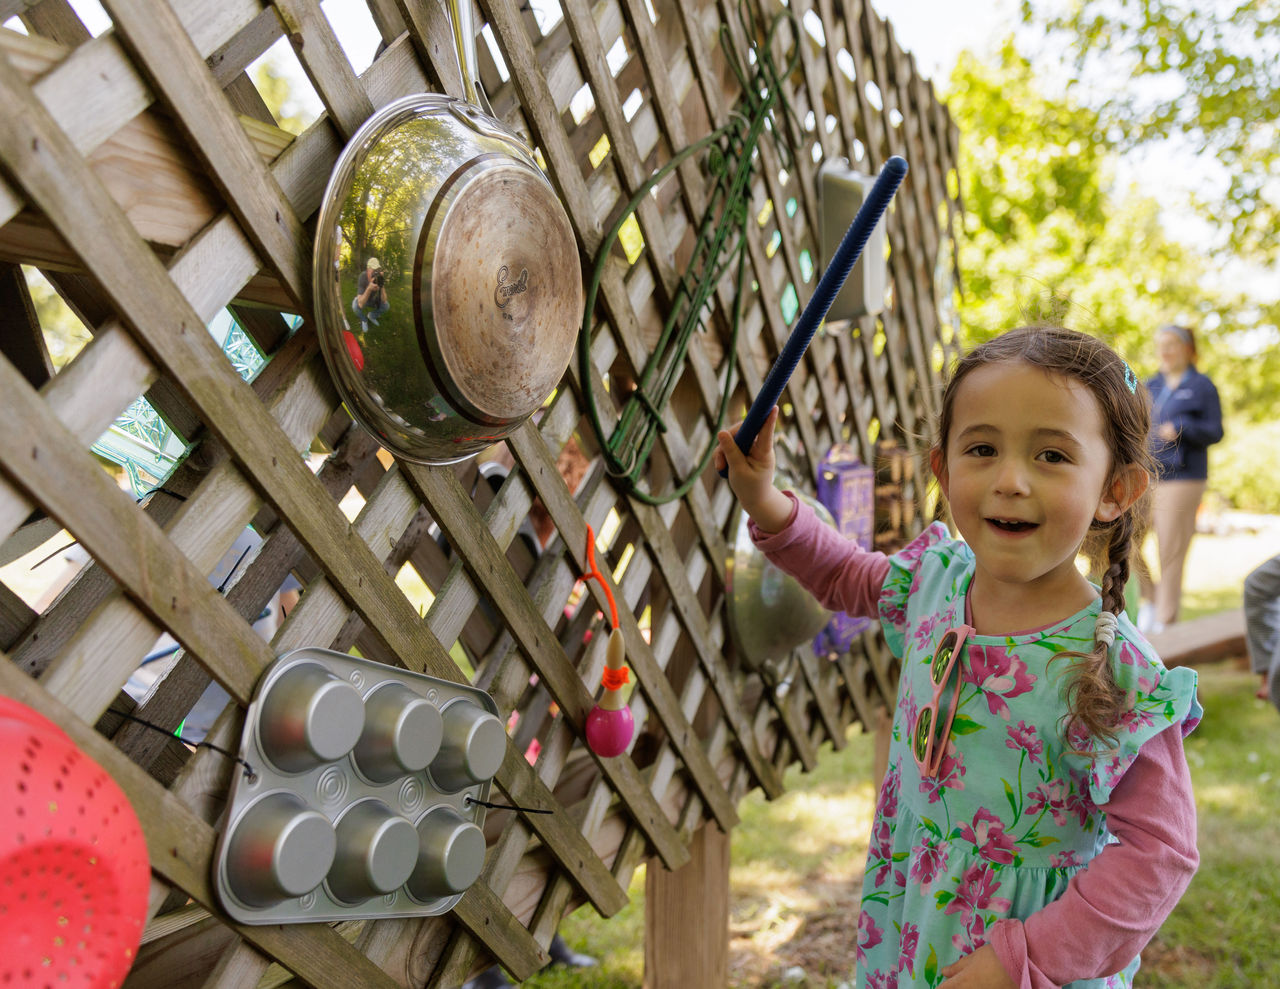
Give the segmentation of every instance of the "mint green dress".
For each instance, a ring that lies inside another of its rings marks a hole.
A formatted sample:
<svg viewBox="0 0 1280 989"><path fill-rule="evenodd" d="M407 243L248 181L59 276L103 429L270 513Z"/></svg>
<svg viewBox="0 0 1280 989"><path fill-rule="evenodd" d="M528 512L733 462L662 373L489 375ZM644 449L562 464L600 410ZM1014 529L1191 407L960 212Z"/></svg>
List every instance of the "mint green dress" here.
<svg viewBox="0 0 1280 989"><path fill-rule="evenodd" d="M1186 667L1168 670L1123 616L1110 654L1116 682L1134 698L1122 721L1118 750L1096 761L1071 752L1061 737L1063 671L1072 660L1051 661L1063 651L1091 651L1099 601L1046 629L1017 636L970 636L961 658L960 695L952 733L937 776L923 779L908 747L915 713L933 697L929 666L937 643L948 628L964 622L966 593L974 572L973 552L936 523L893 558L878 604L888 646L902 664L888 769L877 804L864 879L858 934L858 985L867 989L935 987L942 981L941 968L984 944L991 925L1005 916L1024 919L1061 895L1069 882L1109 841L1104 805L1143 743L1176 722L1188 732L1203 715L1195 696L1196 674ZM1135 957L1122 971L1108 977L1069 983L1072 989L1118 989L1131 986L1140 961Z"/></svg>

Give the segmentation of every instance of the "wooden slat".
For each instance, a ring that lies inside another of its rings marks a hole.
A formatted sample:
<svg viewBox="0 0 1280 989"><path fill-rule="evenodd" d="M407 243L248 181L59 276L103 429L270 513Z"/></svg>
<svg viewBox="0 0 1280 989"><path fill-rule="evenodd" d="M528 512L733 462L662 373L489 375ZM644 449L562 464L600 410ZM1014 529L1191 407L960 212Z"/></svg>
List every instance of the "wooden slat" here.
<svg viewBox="0 0 1280 989"><path fill-rule="evenodd" d="M91 34L65 0L41 0L28 6L21 16L21 20L31 33L39 35L69 47L74 47L90 39Z"/></svg>
<svg viewBox="0 0 1280 989"><path fill-rule="evenodd" d="M695 732L680 710L678 700L657 664L632 615L624 609L619 611L629 663L676 751L683 760L708 806L726 831L736 824L737 814L706 756ZM587 537L585 525L545 447L531 427L527 425L508 438L513 450L538 492L582 572L586 572L585 546ZM608 603L597 582L588 584L603 608ZM602 569L603 580L613 583L609 575Z"/></svg>
<svg viewBox="0 0 1280 989"><path fill-rule="evenodd" d="M693 604L695 596L682 571L679 558L664 522L651 507L632 499L630 503L633 515L639 520L650 547L660 562L659 568L670 588L686 630L699 645L699 657L742 747L745 757L768 794L781 794L781 781L759 754L757 742L739 707L735 689L722 665L716 662L716 651L709 641L710 635L705 618L697 613ZM603 391L603 381L596 380L597 392Z"/></svg>
<svg viewBox="0 0 1280 989"><path fill-rule="evenodd" d="M327 495L302 464L275 423L269 419L220 354L197 318L129 228L126 220L67 145L66 139L44 116L10 71L0 66L0 90L9 89L17 105L26 104L28 131L19 139L0 124L1 154L61 226L73 241L82 240L96 276L152 348L157 348L167 371L196 389L188 398L220 436L279 515L289 521L310 553L326 564L330 572L348 575L339 588L383 639L396 642L395 652L411 667L458 681L459 671L437 641L421 629L411 608L360 540L351 538L349 527ZM66 171L83 190L78 210L57 203ZM593 902L609 904L617 884L579 877L590 883ZM95 254L92 245L103 231L115 233L111 255ZM559 841L553 846L575 862L582 858ZM570 831L546 829L556 837L576 841ZM29 134L32 128L45 137L32 149ZM511 781L505 784L524 792L532 781ZM194 327L193 331L173 333L169 327ZM528 765L519 760L507 767L516 771Z"/></svg>
<svg viewBox="0 0 1280 989"><path fill-rule="evenodd" d="M1148 636L1150 643L1166 666L1192 666L1234 657L1247 656L1244 613L1241 609L1234 609L1167 626L1163 631Z"/></svg>
<svg viewBox="0 0 1280 989"><path fill-rule="evenodd" d="M744 718L737 693L719 654L711 644L711 636L706 617L695 607L696 595L688 584L669 534L652 508L633 503L632 508L642 526L650 551L654 553L664 580L670 588L672 599L686 633L693 641L705 674L709 678L726 718L733 730L746 760L763 789L772 798L782 793L781 779L762 758L754 732Z"/></svg>
<svg viewBox="0 0 1280 989"><path fill-rule="evenodd" d="M286 34L306 74L327 108L330 117L345 139L349 139L363 122L373 113L373 106L351 67L343 50L317 0L273 0L273 6L283 23Z"/></svg>
<svg viewBox="0 0 1280 989"><path fill-rule="evenodd" d="M10 483L23 489L31 499L68 527L153 621L169 629L179 641L199 656L229 691L247 701L258 675L273 658L264 644L230 608L189 560L180 554L150 517L137 511L131 498L116 486L79 442L47 412L38 396L7 361L0 361L0 390L6 397L7 408L29 426L31 434L0 430L0 464Z"/></svg>
<svg viewBox="0 0 1280 989"><path fill-rule="evenodd" d="M152 87L173 110L192 147L257 250L261 259L279 278L300 314L311 313L308 271L312 244L297 215L254 149L189 36L167 4L153 4L143 0L106 0L106 7L125 46L132 52Z"/></svg>
<svg viewBox="0 0 1280 989"><path fill-rule="evenodd" d="M426 504L472 573L503 613L506 623L566 716L583 732L586 718L594 704L592 698L532 604L525 589L481 522L452 470L410 466L405 473L411 485ZM598 765L670 869L687 862L687 851L637 776L634 764L628 759L598 759Z"/></svg>
<svg viewBox="0 0 1280 989"><path fill-rule="evenodd" d="M797 650L798 665L812 700L818 710L821 721L834 748L838 751L843 748L845 741L837 709L838 703L837 698L824 689L827 685L823 682L820 664L829 669L825 660L815 657L811 648L806 646Z"/></svg>

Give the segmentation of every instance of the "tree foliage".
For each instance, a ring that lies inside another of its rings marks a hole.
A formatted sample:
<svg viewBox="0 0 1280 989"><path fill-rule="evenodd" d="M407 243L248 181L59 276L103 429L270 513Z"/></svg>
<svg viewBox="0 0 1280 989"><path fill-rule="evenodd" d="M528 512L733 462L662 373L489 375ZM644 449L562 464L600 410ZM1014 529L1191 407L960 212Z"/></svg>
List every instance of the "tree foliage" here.
<svg viewBox="0 0 1280 989"><path fill-rule="evenodd" d="M1162 322L1186 321L1201 334L1201 367L1217 382L1222 397L1230 442L1216 448L1215 489L1242 507L1280 512L1280 462L1270 455L1276 474L1249 488L1232 488L1230 464L1242 465L1242 452L1275 437L1259 427L1280 413L1280 348L1276 306L1258 302L1221 274L1221 259L1171 237L1162 224L1164 206L1145 188L1118 190L1114 180L1121 155L1129 145L1101 109L1077 100L1072 92L1053 94L1043 76L1010 40L986 63L967 53L960 57L949 81L946 100L961 133L960 175L965 224L957 246L961 278L961 328L967 346L1021 323L1049 320L1107 339L1144 377L1156 371L1152 333Z"/></svg>
<svg viewBox="0 0 1280 989"><path fill-rule="evenodd" d="M1174 137L1186 138L1197 153L1212 159L1228 177L1221 194L1211 190L1198 204L1205 215L1226 230L1223 248L1269 261L1280 259L1280 241L1273 234L1280 222L1280 179L1277 175L1277 157L1280 153L1280 0L1022 0L1023 20L1047 30L1046 49L1071 51L1081 87L1122 146L1150 145Z"/></svg>
<svg viewBox="0 0 1280 989"><path fill-rule="evenodd" d="M1167 237L1160 224L1158 203L1146 196L1131 194L1118 199L1112 187L1117 154L1097 111L1043 93L1031 63L1008 40L992 64L984 64L968 53L962 55L951 77L948 104L961 132L961 175L965 220L960 256L963 288L962 323L967 340L980 340L1018 323L1046 318L1099 335L1121 349L1139 369L1151 366L1150 334L1155 325L1176 318L1210 321L1224 308L1223 300L1205 297L1200 285L1205 263L1191 251Z"/></svg>

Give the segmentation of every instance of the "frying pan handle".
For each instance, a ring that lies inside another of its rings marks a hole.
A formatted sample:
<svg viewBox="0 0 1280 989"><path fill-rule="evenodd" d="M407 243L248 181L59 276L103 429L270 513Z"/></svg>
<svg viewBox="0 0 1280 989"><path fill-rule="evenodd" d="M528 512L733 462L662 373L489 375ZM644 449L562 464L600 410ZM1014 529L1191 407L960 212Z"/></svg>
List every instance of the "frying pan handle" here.
<svg viewBox="0 0 1280 989"><path fill-rule="evenodd" d="M489 112L490 108L487 99L482 101L476 81L476 74L478 70L472 0L443 0L443 6L449 21L454 40L464 97L469 103Z"/></svg>
<svg viewBox="0 0 1280 989"><path fill-rule="evenodd" d="M888 159L842 239L749 410L735 437L736 444L744 453L748 452L808 346L816 330L823 320L908 170L907 162L899 155ZM721 477L727 477L727 467L719 471Z"/></svg>

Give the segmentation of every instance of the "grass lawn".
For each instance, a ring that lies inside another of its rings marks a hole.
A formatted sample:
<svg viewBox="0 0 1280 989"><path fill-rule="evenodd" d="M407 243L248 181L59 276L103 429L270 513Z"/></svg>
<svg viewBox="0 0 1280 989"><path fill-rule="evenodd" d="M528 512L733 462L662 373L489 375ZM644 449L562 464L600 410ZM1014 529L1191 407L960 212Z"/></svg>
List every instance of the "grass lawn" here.
<svg viewBox="0 0 1280 989"><path fill-rule="evenodd" d="M1241 663L1230 661L1201 668L1201 698L1207 717L1186 743L1199 811L1201 866L1192 886L1146 951L1137 986L1153 989L1194 989L1280 986L1280 957L1276 933L1280 907L1280 844L1274 840L1280 812L1280 757L1275 756L1280 713L1252 696L1258 681ZM857 897L874 800L871 739L855 727L842 752L825 747L814 773L788 772L786 795L770 804L756 791L740 804L741 823L732 836L731 986L738 989L786 986L830 988L850 978L856 927ZM567 918L560 931L573 947L601 959L599 968L577 971L550 968L524 984L545 989L635 989L643 984L643 868L631 883L632 904L606 922L586 908ZM1280 527L1263 533L1196 537L1187 566L1184 618L1240 607L1242 579L1249 570L1280 549Z"/></svg>

